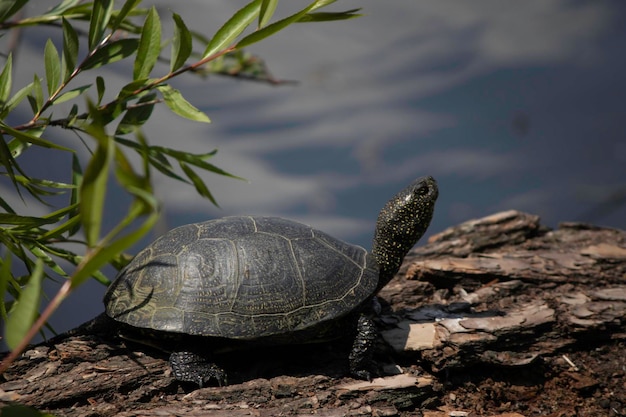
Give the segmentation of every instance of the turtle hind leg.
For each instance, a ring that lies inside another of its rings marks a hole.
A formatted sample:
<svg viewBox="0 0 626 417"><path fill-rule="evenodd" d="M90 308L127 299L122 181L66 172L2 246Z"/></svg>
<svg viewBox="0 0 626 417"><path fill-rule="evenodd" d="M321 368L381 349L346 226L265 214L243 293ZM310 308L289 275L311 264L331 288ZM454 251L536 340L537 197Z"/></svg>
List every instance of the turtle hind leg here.
<svg viewBox="0 0 626 417"><path fill-rule="evenodd" d="M361 314L358 319L357 326L357 332L349 358L349 365L351 374L360 379L371 381L374 367L372 358L373 356L374 344L378 336L378 331L371 317L365 314Z"/></svg>
<svg viewBox="0 0 626 417"><path fill-rule="evenodd" d="M180 381L197 383L201 389L210 379L215 379L220 386L226 385L227 381L225 372L220 367L209 361L206 357L190 351L177 351L170 354L169 363L175 378Z"/></svg>

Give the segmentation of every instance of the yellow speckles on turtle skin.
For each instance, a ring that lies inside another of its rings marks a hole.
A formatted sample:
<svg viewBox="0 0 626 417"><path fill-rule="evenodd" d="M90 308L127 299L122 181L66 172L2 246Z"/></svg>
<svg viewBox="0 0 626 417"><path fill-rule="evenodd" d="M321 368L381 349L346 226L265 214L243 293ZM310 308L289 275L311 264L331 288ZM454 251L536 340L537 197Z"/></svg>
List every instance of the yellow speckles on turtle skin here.
<svg viewBox="0 0 626 417"><path fill-rule="evenodd" d="M421 237L429 226L434 210L434 206L438 196L438 189L436 181L430 175L416 179L413 183L397 194L384 206L378 217L373 244L372 253L380 269L379 289L386 285L398 270L405 255Z"/></svg>

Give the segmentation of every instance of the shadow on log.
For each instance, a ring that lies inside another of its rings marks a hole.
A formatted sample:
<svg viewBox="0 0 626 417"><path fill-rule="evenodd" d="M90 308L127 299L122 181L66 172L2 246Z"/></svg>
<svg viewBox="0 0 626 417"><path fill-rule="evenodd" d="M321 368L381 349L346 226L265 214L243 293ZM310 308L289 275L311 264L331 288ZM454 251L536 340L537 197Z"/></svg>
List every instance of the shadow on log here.
<svg viewBox="0 0 626 417"><path fill-rule="evenodd" d="M195 389L172 380L164 352L120 340L112 324L102 316L73 331L30 349L0 378L0 405L19 404L66 416L265 416L288 415L348 416L540 416L617 416L626 414L626 231L565 222L553 231L539 224L539 217L511 210L458 225L432 237L427 244L411 251L400 272L379 294L385 309L378 320L382 335L376 358L387 376L366 383L348 378L346 359L349 345L342 341L303 346L291 346L246 352L226 352L221 362L229 372L229 386Z"/></svg>

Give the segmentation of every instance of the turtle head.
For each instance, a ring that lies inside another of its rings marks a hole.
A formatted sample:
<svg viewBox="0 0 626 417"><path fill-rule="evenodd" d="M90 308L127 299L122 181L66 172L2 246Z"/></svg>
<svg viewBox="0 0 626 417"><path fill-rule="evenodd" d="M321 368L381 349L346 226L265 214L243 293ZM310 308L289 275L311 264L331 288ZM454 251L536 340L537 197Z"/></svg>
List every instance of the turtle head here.
<svg viewBox="0 0 626 417"><path fill-rule="evenodd" d="M431 176L425 176L417 179L407 187L395 195L383 208L378 217L373 243L372 252L380 270L379 289L386 285L397 272L405 255L422 236L428 227L432 217L436 200L438 196L438 189L436 181Z"/></svg>

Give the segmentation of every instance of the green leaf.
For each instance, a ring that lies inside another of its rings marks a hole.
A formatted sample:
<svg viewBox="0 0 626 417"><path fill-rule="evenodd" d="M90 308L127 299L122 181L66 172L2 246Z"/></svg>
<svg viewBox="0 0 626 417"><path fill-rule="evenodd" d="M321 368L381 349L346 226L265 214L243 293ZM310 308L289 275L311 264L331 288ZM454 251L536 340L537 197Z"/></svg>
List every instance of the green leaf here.
<svg viewBox="0 0 626 417"><path fill-rule="evenodd" d="M74 187L71 192L70 199L70 205L75 208L69 212L68 215L70 219L77 218L80 220L80 187L83 180L83 173L77 156L73 153L72 158L72 169L71 176ZM75 235L80 229L80 221L69 228L68 231L69 236Z"/></svg>
<svg viewBox="0 0 626 417"><path fill-rule="evenodd" d="M40 236L39 241L48 241L51 239L60 239L63 233L68 232L70 237L72 235L71 231L80 226L80 215L74 215L65 222L55 228L50 230L46 232ZM67 211L74 211L78 207L78 203L67 207L69 210Z"/></svg>
<svg viewBox="0 0 626 417"><path fill-rule="evenodd" d="M12 273L11 265L12 261L12 252L7 251L5 258L0 260L1 261L0 270L0 317L2 321L6 322L8 316L4 301L6 292L9 285L9 281L14 280Z"/></svg>
<svg viewBox="0 0 626 417"><path fill-rule="evenodd" d="M69 22L64 18L62 19L63 37L63 56L62 67L64 68L63 75L64 81L69 81L77 63L79 45L78 36L76 32Z"/></svg>
<svg viewBox="0 0 626 417"><path fill-rule="evenodd" d="M35 73L33 83L32 95L28 97L29 100L34 113L38 113L43 105L43 95L42 80Z"/></svg>
<svg viewBox="0 0 626 417"><path fill-rule="evenodd" d="M26 335L33 324L37 317L39 308L42 288L42 282L44 275L44 268L42 259L37 259L28 283L14 304L6 323L6 342L10 349L16 348Z"/></svg>
<svg viewBox="0 0 626 417"><path fill-rule="evenodd" d="M147 192L151 192L151 185L147 177L143 177L135 173L132 165L124 153L118 148L115 154L115 172L116 178L123 188L132 192L137 189L143 189Z"/></svg>
<svg viewBox="0 0 626 417"><path fill-rule="evenodd" d="M307 13L311 10L315 8L317 2L314 2L307 7L296 13L290 16L263 28L258 30L247 36L237 43L237 48L241 49L268 37L290 25L296 22Z"/></svg>
<svg viewBox="0 0 626 417"><path fill-rule="evenodd" d="M190 32L182 19L178 14L174 13L173 15L173 19L175 23L174 35L172 41L171 51L170 72L173 72L183 66L190 55L192 51L192 37Z"/></svg>
<svg viewBox="0 0 626 417"><path fill-rule="evenodd" d="M60 276L67 278L69 276L64 269L54 261L46 252L43 248L48 248L44 245L37 242L34 243L38 246L30 246L29 249L31 253L39 259L43 261L46 266L47 266L54 272Z"/></svg>
<svg viewBox="0 0 626 417"><path fill-rule="evenodd" d="M136 80L148 78L160 54L161 30L161 21L154 5L149 11L143 26L136 57L134 64L133 76L133 80Z"/></svg>
<svg viewBox="0 0 626 417"><path fill-rule="evenodd" d="M205 154L192 154L168 148L160 147L153 147L163 153L174 158L179 161L183 161L201 168L208 171L221 175L242 180L242 178L229 173L204 160L207 159L215 155L217 151L215 150Z"/></svg>
<svg viewBox="0 0 626 417"><path fill-rule="evenodd" d="M27 143L51 149L55 149L74 153L74 150L56 144L47 140L38 137L30 133L19 131L12 128L1 121L0 122L0 128L18 140ZM18 156L17 151L11 151L14 157Z"/></svg>
<svg viewBox="0 0 626 417"><path fill-rule="evenodd" d="M161 85L156 88L162 93L166 105L176 114L187 119L201 122L210 123L210 120L207 115L199 110L185 99L180 92L168 85Z"/></svg>
<svg viewBox="0 0 626 417"><path fill-rule="evenodd" d="M61 95L56 97L53 101L54 104L58 104L72 99L81 95L91 87L91 84L87 85L81 86L68 91L65 93Z"/></svg>
<svg viewBox="0 0 626 417"><path fill-rule="evenodd" d="M98 95L97 105L100 105L102 101L105 91L105 82L103 77L99 76L96 77L97 97Z"/></svg>
<svg viewBox="0 0 626 417"><path fill-rule="evenodd" d="M56 16L62 15L65 11L76 6L77 5L82 1L80 0L63 0L63 1L49 10L45 15L49 15Z"/></svg>
<svg viewBox="0 0 626 417"><path fill-rule="evenodd" d="M199 194L204 197L209 199L215 206L219 207L216 201L206 185L203 181L185 162L179 161L179 165L187 176L191 181Z"/></svg>
<svg viewBox="0 0 626 417"><path fill-rule="evenodd" d="M118 125L116 132L116 135L121 135L129 133L136 130L139 127L146 123L152 113L155 104L156 95L155 93L151 93L140 98L136 104L132 106L128 106L126 113Z"/></svg>
<svg viewBox="0 0 626 417"><path fill-rule="evenodd" d="M104 38L104 34L110 19L114 4L113 0L94 0L92 8L91 17L89 27L88 45L90 50L94 50Z"/></svg>
<svg viewBox="0 0 626 417"><path fill-rule="evenodd" d="M53 42L48 38L44 50L44 61L47 85L49 95L52 95L56 90L60 81L61 64L58 52Z"/></svg>
<svg viewBox="0 0 626 417"><path fill-rule="evenodd" d="M85 261L81 263L71 278L73 289L81 284L96 272L118 254L123 252L134 244L152 229L158 218L158 204L154 196L147 192L137 189L134 194L139 197L145 205L150 207L150 214L139 228L114 241L103 246L99 246L85 257ZM139 216L145 213L146 209L140 205L132 205L130 211L115 229L112 235L118 234L116 232L125 228Z"/></svg>
<svg viewBox="0 0 626 417"><path fill-rule="evenodd" d="M92 126L90 133L96 137L99 143L97 148L88 164L83 180L80 187L80 206L81 220L85 235L87 246L93 249L97 244L100 236L100 232L103 214L110 163L113 156L115 144L114 141L105 134L102 128Z"/></svg>
<svg viewBox="0 0 626 417"><path fill-rule="evenodd" d="M8 20L12 16L25 6L24 5L29 1L27 0L4 0L0 2L0 22L4 22Z"/></svg>
<svg viewBox="0 0 626 417"><path fill-rule="evenodd" d="M4 106L0 106L1 109L0 114L0 120L4 119L8 114L16 108L19 103L32 92L33 84L34 83L30 83L22 88L12 97L8 100Z"/></svg>
<svg viewBox="0 0 626 417"><path fill-rule="evenodd" d="M127 0L124 4L121 9L117 14L111 26L111 30L114 31L118 29L122 24L125 18L140 4L142 0Z"/></svg>
<svg viewBox="0 0 626 417"><path fill-rule="evenodd" d="M278 3L278 0L263 0L260 11L259 16L258 29L266 26L273 15L275 11L276 7Z"/></svg>
<svg viewBox="0 0 626 417"><path fill-rule="evenodd" d="M15 213L15 212L12 208L5 200L0 197L0 207L1 207L6 211L11 213Z"/></svg>
<svg viewBox="0 0 626 417"><path fill-rule="evenodd" d="M9 99L12 85L12 53L9 53L6 60L4 67L0 75L0 107L4 108L8 99Z"/></svg>
<svg viewBox="0 0 626 417"><path fill-rule="evenodd" d="M21 198L21 193L18 184L14 170L14 167L19 170L19 166L15 160L1 133L0 134L0 163L5 166L5 169L7 174L11 180L15 188L20 196Z"/></svg>
<svg viewBox="0 0 626 417"><path fill-rule="evenodd" d="M121 39L108 43L97 51L86 60L82 68L83 70L87 70L97 68L118 61L134 54L137 50L139 42L137 39L131 38L126 39Z"/></svg>
<svg viewBox="0 0 626 417"><path fill-rule="evenodd" d="M259 14L262 0L254 0L238 11L218 30L209 43L202 56L203 59L215 54L231 45L234 41L250 24Z"/></svg>
<svg viewBox="0 0 626 417"><path fill-rule="evenodd" d="M364 15L362 14L356 13L362 9L353 9L342 12L335 12L329 13L325 12L309 13L302 17L297 23L322 22L335 21L342 20L346 20L361 17Z"/></svg>
<svg viewBox="0 0 626 417"><path fill-rule="evenodd" d="M4 224L14 226L26 227L31 228L35 228L47 224L55 223L58 220L54 219L48 219L36 217L28 216L23 216L15 214L7 213L0 213L0 224Z"/></svg>
<svg viewBox="0 0 626 417"><path fill-rule="evenodd" d="M337 0L316 0L314 6L314 10L328 6L331 4L335 3Z"/></svg>
<svg viewBox="0 0 626 417"><path fill-rule="evenodd" d="M144 79L140 80L136 80L129 83L124 86L120 90L117 97L118 100L122 100L129 97L136 95L138 90L143 88L150 83L150 79Z"/></svg>
<svg viewBox="0 0 626 417"><path fill-rule="evenodd" d="M125 146L132 148L143 157L148 154L148 163L166 176L182 182L188 183L188 181L174 172L172 166L159 150L160 147L144 147L132 141L120 137L116 137L117 142Z"/></svg>

